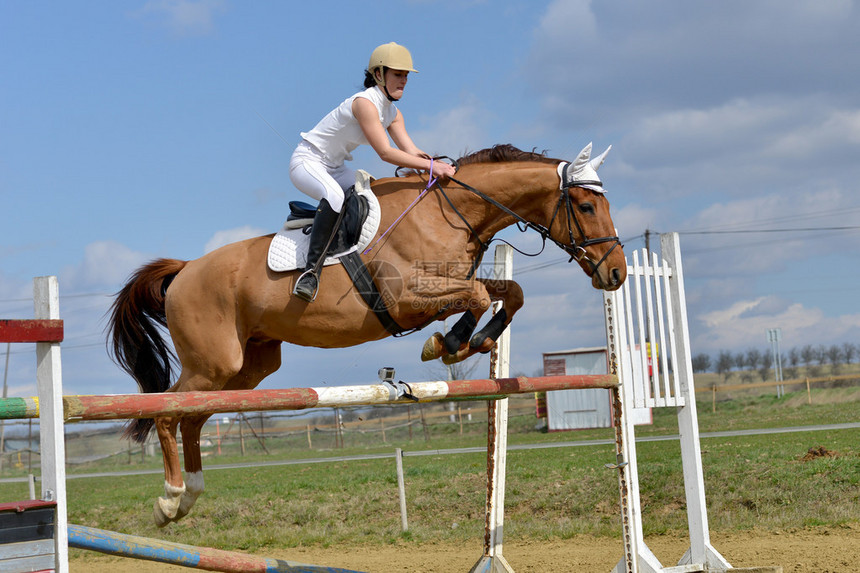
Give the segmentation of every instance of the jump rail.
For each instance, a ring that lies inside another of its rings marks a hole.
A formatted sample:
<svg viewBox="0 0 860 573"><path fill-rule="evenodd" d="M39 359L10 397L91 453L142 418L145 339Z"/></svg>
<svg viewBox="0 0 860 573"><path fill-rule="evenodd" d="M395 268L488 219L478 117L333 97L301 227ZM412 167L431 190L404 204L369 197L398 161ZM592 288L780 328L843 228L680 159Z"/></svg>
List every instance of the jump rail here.
<svg viewBox="0 0 860 573"><path fill-rule="evenodd" d="M422 382L409 384L389 385L385 384L264 390L243 390L208 392L63 396L64 416L67 421L88 420L105 420L251 411L294 410L322 407L415 403L408 396L398 395L402 389L422 402L458 400L484 400L518 394L567 389L613 388L618 386L616 375L577 375L573 376L516 377L512 378ZM0 398L0 419L39 418L39 400L32 398Z"/></svg>
<svg viewBox="0 0 860 573"><path fill-rule="evenodd" d="M230 573L355 573L355 571L339 568L304 564L234 552L193 546L114 532L79 525L69 524L69 546L124 557L170 564L189 568Z"/></svg>

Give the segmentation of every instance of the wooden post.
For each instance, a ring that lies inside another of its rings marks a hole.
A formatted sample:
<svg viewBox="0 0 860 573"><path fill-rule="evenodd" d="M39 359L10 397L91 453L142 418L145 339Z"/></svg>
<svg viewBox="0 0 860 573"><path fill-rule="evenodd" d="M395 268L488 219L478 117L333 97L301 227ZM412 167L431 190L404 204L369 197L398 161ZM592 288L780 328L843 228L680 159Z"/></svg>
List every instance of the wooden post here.
<svg viewBox="0 0 860 573"><path fill-rule="evenodd" d="M426 421L424 410L424 404L420 404L418 405L420 416L422 426L425 439L425 442L429 443L430 439L429 430Z"/></svg>
<svg viewBox="0 0 860 573"><path fill-rule="evenodd" d="M311 427L309 423L307 425L307 438L309 449L313 450L311 435Z"/></svg>
<svg viewBox="0 0 860 573"><path fill-rule="evenodd" d="M264 415L262 411L259 412L260 420L260 441L264 451L266 450L265 443Z"/></svg>
<svg viewBox="0 0 860 573"><path fill-rule="evenodd" d="M463 434L463 421L462 416L461 407L459 403L457 403L457 414L459 425L459 433L461 437Z"/></svg>
<svg viewBox="0 0 860 573"><path fill-rule="evenodd" d="M806 376L805 383L806 381L806 385L808 400L808 405L811 405L811 395L809 378L807 377Z"/></svg>
<svg viewBox="0 0 860 573"><path fill-rule="evenodd" d="M715 413L716 409L716 384L712 384L712 413Z"/></svg>
<svg viewBox="0 0 860 573"><path fill-rule="evenodd" d="M384 421L384 417L379 417L381 429L383 442L387 443L385 431Z"/></svg>
<svg viewBox="0 0 860 573"><path fill-rule="evenodd" d="M407 405L408 430L409 436L409 440L412 441L413 437L412 423L411 412L411 405Z"/></svg>

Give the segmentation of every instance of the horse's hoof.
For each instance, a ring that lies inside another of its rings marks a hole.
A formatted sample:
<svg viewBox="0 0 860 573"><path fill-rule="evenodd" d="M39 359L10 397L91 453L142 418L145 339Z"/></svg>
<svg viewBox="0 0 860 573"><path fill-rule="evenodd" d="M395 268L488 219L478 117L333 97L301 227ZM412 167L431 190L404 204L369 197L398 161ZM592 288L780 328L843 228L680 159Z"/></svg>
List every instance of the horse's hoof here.
<svg viewBox="0 0 860 573"><path fill-rule="evenodd" d="M158 528L163 528L169 524L173 519L167 516L164 511L160 503L161 499L157 499L154 505L153 512L153 516L155 524Z"/></svg>
<svg viewBox="0 0 860 573"><path fill-rule="evenodd" d="M421 358L422 361L430 361L442 357L444 354L444 338L442 334L438 332L436 332L426 341L422 349Z"/></svg>

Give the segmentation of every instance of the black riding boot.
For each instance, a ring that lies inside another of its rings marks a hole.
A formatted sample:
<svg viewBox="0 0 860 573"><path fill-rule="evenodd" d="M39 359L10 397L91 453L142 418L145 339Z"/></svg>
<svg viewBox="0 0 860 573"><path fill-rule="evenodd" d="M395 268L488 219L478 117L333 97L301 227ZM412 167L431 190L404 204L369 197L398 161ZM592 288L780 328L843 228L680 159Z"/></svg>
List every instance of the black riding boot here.
<svg viewBox="0 0 860 573"><path fill-rule="evenodd" d="M311 231L305 271L299 278L292 294L308 302L312 302L316 297L319 286L319 275L327 252L337 230L337 223L340 218L340 214L334 211L326 199L322 199L317 209Z"/></svg>

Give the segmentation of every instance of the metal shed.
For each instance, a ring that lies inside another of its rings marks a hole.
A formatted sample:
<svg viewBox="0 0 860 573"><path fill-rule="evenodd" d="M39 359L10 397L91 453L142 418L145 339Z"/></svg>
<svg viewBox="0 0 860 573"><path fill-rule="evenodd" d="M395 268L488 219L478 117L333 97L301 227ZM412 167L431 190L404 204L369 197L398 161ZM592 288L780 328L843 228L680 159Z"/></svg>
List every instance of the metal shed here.
<svg viewBox="0 0 860 573"><path fill-rule="evenodd" d="M547 423L549 431L612 427L611 393L605 389L585 389L552 391L546 393ZM608 374L608 361L606 347L589 347L543 353L544 376L587 374ZM635 424L651 424L652 420L650 407L634 410Z"/></svg>

